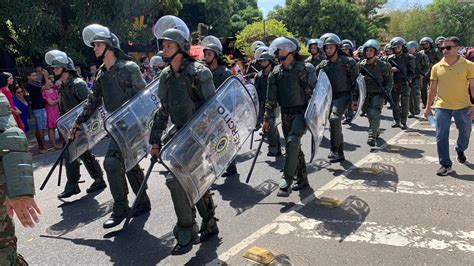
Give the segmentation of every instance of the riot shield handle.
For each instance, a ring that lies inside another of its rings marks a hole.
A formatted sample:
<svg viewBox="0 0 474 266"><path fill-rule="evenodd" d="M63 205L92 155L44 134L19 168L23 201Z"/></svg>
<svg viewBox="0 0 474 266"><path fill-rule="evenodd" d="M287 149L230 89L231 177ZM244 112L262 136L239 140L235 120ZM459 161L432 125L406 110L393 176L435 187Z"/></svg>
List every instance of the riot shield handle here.
<svg viewBox="0 0 474 266"><path fill-rule="evenodd" d="M64 155L68 148L74 140L75 139L69 139L67 143L62 150L60 154L44 180L40 188L40 190L43 190L45 186L48 182L52 174L59 163L61 162Z"/></svg>
<svg viewBox="0 0 474 266"><path fill-rule="evenodd" d="M140 199L142 195L146 188L147 181L151 174L152 170L154 166L158 161L159 160L157 156L152 156L150 160L151 160L151 163L148 168L144 179L141 185L134 201L132 207L128 212L125 222L122 228L122 231L126 229L128 226Z"/></svg>

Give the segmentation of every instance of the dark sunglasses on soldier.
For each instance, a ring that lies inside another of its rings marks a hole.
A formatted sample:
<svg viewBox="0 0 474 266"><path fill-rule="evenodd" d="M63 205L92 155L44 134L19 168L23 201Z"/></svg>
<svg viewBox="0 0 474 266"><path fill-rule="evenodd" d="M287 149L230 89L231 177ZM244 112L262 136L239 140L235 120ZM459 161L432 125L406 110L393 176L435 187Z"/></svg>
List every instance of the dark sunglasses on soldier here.
<svg viewBox="0 0 474 266"><path fill-rule="evenodd" d="M446 50L450 51L453 47L456 47L454 46L444 46L439 48L442 50Z"/></svg>

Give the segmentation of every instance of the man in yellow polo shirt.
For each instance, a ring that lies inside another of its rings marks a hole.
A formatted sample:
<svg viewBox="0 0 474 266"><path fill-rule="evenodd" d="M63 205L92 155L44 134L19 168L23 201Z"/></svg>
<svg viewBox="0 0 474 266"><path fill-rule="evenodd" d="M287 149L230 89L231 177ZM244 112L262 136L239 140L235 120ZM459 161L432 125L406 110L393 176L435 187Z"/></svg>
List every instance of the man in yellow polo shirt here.
<svg viewBox="0 0 474 266"><path fill-rule="evenodd" d="M467 60L459 55L460 45L460 40L456 37L450 37L445 39L441 49L443 53L443 59L432 67L430 81L430 87L424 115L427 117L433 114L431 108L435 109L436 127L436 137L440 168L436 174L440 176L445 176L452 172L452 162L449 155L449 135L452 116L454 118L459 134L455 148L457 152L457 159L459 163L466 163L466 157L464 153L468 146L471 132L472 124L471 120L474 119L474 107L471 103L468 89L474 96L474 63ZM436 100L432 108L431 105L436 96Z"/></svg>

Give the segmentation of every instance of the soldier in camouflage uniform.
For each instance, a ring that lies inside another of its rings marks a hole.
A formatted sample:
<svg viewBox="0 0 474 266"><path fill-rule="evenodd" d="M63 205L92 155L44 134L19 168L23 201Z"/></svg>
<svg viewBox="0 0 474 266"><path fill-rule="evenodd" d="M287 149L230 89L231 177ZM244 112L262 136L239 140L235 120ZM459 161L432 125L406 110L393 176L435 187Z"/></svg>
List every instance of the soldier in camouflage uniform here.
<svg viewBox="0 0 474 266"><path fill-rule="evenodd" d="M71 132L73 138L78 131L78 126L89 119L100 106L103 103L105 109L108 113L112 113L128 100L145 88L145 82L142 77L139 66L134 62L121 50L118 38L105 27L97 24L93 24L86 27L83 31L83 38L86 45L94 48L95 55L104 62L99 68L95 82L84 106L84 110L78 117L72 127ZM125 175L126 176L134 193L137 194L144 177L143 171L138 164L129 171L125 173L122 156L118 144L114 139L110 139L108 148L103 165L106 172L109 185L114 201L113 210L112 214L103 224L103 228L110 228L118 225L126 217L129 210L128 201L128 188ZM145 191L142 196L133 215L136 216L150 211L151 207L150 201Z"/></svg>
<svg viewBox="0 0 474 266"><path fill-rule="evenodd" d="M284 197L288 197L292 190L300 190L308 185L307 175L304 155L301 149L301 138L307 130L304 118L304 114L316 83L316 77L315 68L309 63L303 62L299 54L299 44L297 40L291 37L279 37L274 40L270 47L272 53L278 54L280 64L276 65L269 75L264 120L262 127L264 132L268 132L271 128L270 123L277 105L281 107L282 128L286 144L286 152L283 176L279 185L280 189L277 196ZM292 185L295 174L297 178L296 184Z"/></svg>
<svg viewBox="0 0 474 266"><path fill-rule="evenodd" d="M317 67L321 61L325 59L322 49L322 42L318 39L310 39L307 44L308 48L308 52L309 51L311 55L307 58L305 62L307 63L311 63L314 67Z"/></svg>
<svg viewBox="0 0 474 266"><path fill-rule="evenodd" d="M386 44L384 47L384 53L385 53L381 58L380 56L380 60L384 61L385 62L389 61L388 60L388 57L393 54L393 50L391 46L389 45L391 44Z"/></svg>
<svg viewBox="0 0 474 266"><path fill-rule="evenodd" d="M408 117L412 118L420 114L421 90L423 77L427 77L429 71L428 66L429 68L429 60L427 56L423 53L418 51L418 45L416 41L409 41L406 46L410 54L415 57L415 75L412 80L412 89L410 95L410 100L409 111L410 113Z"/></svg>
<svg viewBox="0 0 474 266"><path fill-rule="evenodd" d="M153 56L150 60L150 65L152 69L153 75L153 79L154 79L158 78L161 72L167 65L163 60L162 57L162 51L161 51L156 54L158 55Z"/></svg>
<svg viewBox="0 0 474 266"><path fill-rule="evenodd" d="M274 66L274 56L270 53L269 48L265 46L260 46L257 50L255 54L255 58L260 65L262 70L258 72L255 76L255 87L257 91L259 100L259 114L257 123L259 127L263 122L263 118L265 110L265 104L267 95L268 81L268 77L272 70ZM278 129L275 124L276 117L272 117L269 121L270 121L270 128L267 133L268 141L269 146L267 156L280 156L282 155L281 151L280 136Z"/></svg>
<svg viewBox="0 0 474 266"><path fill-rule="evenodd" d="M35 191L33 172L32 160L31 156L28 152L28 141L23 131L19 129L12 115L11 108L7 98L3 93L0 93L0 222L0 265L28 265L21 255L17 254L17 239L15 235L15 227L12 218L15 213L23 226L33 228L35 224L39 222L38 216L41 212L34 199Z"/></svg>
<svg viewBox="0 0 474 266"><path fill-rule="evenodd" d="M389 42L394 52L395 53L389 56L388 61L394 60L401 68L407 77L408 81L399 70L398 70L393 64L391 70L393 74L393 78L394 82L392 92L392 97L395 104L400 105L401 102L400 112L396 112L393 109L393 115L394 121L392 125L393 128L398 127L402 129L407 129L407 121L409 109L410 97L411 89L410 84L415 74L415 60L414 56L408 53L405 45L406 43L404 39L400 37L395 37Z"/></svg>
<svg viewBox="0 0 474 266"><path fill-rule="evenodd" d="M220 41L214 36L211 35L204 38L201 43L203 47L204 55L204 59L207 66L211 71L213 76L213 82L216 89L228 78L232 76L232 72L227 68L227 64L222 60L222 45ZM233 176L238 174L235 160L230 163L230 164L226 170L222 175L224 177Z"/></svg>
<svg viewBox="0 0 474 266"><path fill-rule="evenodd" d="M443 45L445 39L447 39L443 36L438 36L437 38L436 36L435 42L436 46L436 50L441 53L442 53L441 50L442 52L441 48Z"/></svg>
<svg viewBox="0 0 474 266"><path fill-rule="evenodd" d="M429 37L424 37L420 40L420 44L422 48L421 52L428 56L429 61L428 70L426 77L423 78L423 82L421 90L421 95L423 107L424 110L425 106L427 99L427 92L430 81L431 69L433 65L437 63L443 58L443 54L438 50L434 47L434 43L432 39Z"/></svg>
<svg viewBox="0 0 474 266"><path fill-rule="evenodd" d="M57 50L52 50L45 54L45 60L53 70L55 77L61 81L60 90L61 97L59 102L61 115L65 114L85 100L86 100L89 92L86 82L79 77L75 69L73 61L64 52ZM69 162L67 150L65 156L65 163L67 182L64 191L58 195L58 198L68 198L81 192L78 182L80 177L80 164L78 159L73 162ZM99 164L94 155L89 150L79 157L83 162L90 176L94 181L92 185L85 192L90 193L106 188L106 184L103 178L103 173Z"/></svg>
<svg viewBox="0 0 474 266"><path fill-rule="evenodd" d="M380 117L385 99L385 94L373 79L365 75L366 91L366 96L364 104L364 107L367 111L367 115L369 123L369 127L367 144L370 146L375 146L377 138L379 137ZM363 45L363 52L365 59L358 63L360 69L367 71L375 76L375 77L384 88L389 95L390 93L393 82L389 64L378 59L377 55L381 45L375 39L370 39Z"/></svg>
<svg viewBox="0 0 474 266"><path fill-rule="evenodd" d="M149 141L152 146L151 155L159 157L160 151L163 145L162 136L167 127L169 118L178 129L188 122L205 102L213 96L215 89L211 71L205 66L195 61L190 55L189 30L183 21L173 16L164 16L156 24L154 33L163 49L163 60L169 64L161 73L158 95L162 104L155 115ZM207 191L201 199L197 202L196 206L202 219L201 229L198 229L195 218L195 207L191 206L183 189L176 178L169 173L166 177L166 185L170 191L177 219L173 232L177 242L171 253L174 255L183 254L191 250L193 244L206 239L218 233L217 220L214 216L216 207L213 202L211 193Z"/></svg>
<svg viewBox="0 0 474 266"><path fill-rule="evenodd" d="M256 74L261 70L259 65L255 58L255 53L258 48L261 47L265 46L265 44L261 41L254 41L251 46L251 49L253 53L254 57L251 61L249 61L247 66L245 70L245 78L246 80L250 80L253 79Z"/></svg>
<svg viewBox="0 0 474 266"><path fill-rule="evenodd" d="M360 60L358 58L353 56L354 45L351 40L345 39L341 41L341 50L346 56L351 58L355 60L357 64ZM344 114L345 118L342 122L342 124L350 124L354 116L354 112L351 105L349 105L346 110ZM362 109L361 116L365 116L365 110L363 110Z"/></svg>
<svg viewBox="0 0 474 266"><path fill-rule="evenodd" d="M329 160L333 163L345 160L343 144L344 144L341 121L344 113L350 104L353 110L357 109L358 90L356 80L359 74L358 67L355 60L347 56L340 50L341 46L341 40L337 35L330 33L326 33L321 38L327 59L322 61L316 69L318 74L321 69L328 75L332 88L332 102L331 113L329 119L330 126L331 150L328 156Z"/></svg>

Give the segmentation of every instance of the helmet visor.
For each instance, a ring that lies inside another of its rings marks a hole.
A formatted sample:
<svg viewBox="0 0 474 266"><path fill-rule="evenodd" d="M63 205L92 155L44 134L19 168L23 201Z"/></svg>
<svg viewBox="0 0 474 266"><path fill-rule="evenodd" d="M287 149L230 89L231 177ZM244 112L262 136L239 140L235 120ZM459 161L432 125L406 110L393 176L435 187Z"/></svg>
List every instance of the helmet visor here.
<svg viewBox="0 0 474 266"><path fill-rule="evenodd" d="M66 53L58 50L51 50L45 54L45 61L49 66L56 67L64 67L69 63L68 61L68 57Z"/></svg>
<svg viewBox="0 0 474 266"><path fill-rule="evenodd" d="M190 33L188 28L184 22L179 18L174 16L168 15L165 16L161 17L156 23L153 28L153 33L157 39L163 38L162 37L164 32L169 29L177 29L182 37L189 42L190 38Z"/></svg>
<svg viewBox="0 0 474 266"><path fill-rule="evenodd" d="M112 35L111 34L110 30L108 28L98 24L92 24L86 27L85 27L82 33L83 40L86 45L90 47L93 47L93 43L101 40L105 41L106 39L110 39Z"/></svg>

